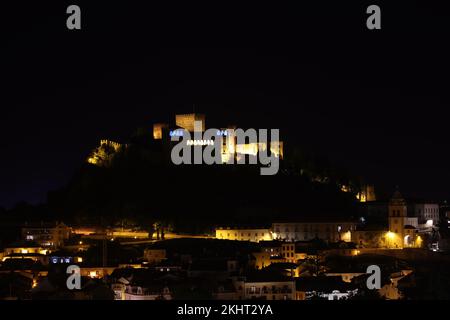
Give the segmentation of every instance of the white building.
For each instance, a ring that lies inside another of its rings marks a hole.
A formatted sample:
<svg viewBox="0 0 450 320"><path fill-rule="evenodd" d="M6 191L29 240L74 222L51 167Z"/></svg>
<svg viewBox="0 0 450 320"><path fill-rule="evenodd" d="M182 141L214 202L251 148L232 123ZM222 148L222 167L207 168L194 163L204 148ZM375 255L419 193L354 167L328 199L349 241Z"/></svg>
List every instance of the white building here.
<svg viewBox="0 0 450 320"><path fill-rule="evenodd" d="M351 232L356 230L356 222L340 222L331 220L327 222L312 221L310 222L279 222L273 223L273 235L274 239L293 241L306 241L318 238L324 240L333 242L342 241L351 242Z"/></svg>
<svg viewBox="0 0 450 320"><path fill-rule="evenodd" d="M410 206L410 211L411 209L413 215L418 218L419 224L423 227L428 227L437 226L439 222L439 204L435 203L415 203Z"/></svg>

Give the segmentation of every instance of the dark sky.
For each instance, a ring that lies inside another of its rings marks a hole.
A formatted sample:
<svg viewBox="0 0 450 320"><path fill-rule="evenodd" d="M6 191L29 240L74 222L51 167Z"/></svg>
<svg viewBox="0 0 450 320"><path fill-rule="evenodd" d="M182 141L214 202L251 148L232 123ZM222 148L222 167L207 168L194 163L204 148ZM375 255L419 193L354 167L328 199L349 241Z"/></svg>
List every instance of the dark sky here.
<svg viewBox="0 0 450 320"><path fill-rule="evenodd" d="M0 64L3 81L0 98L1 117L0 206L8 207L22 200L34 203L44 201L47 191L64 185L101 138L124 140L138 127L150 127L153 121L170 120L176 112L190 112L194 103L197 111L207 114L207 123L279 128L289 142L315 150L369 179L382 189L389 191L397 185L407 194L418 197L444 199L450 195L450 179L448 130L449 84L449 13L431 1L396 1L395 5L377 1L382 10L382 30L368 31L365 26L367 4L351 4L346 1L320 2L313 6L256 2L244 8L240 2L209 2L195 5L170 3L167 7L144 5L136 1L86 3L78 1L82 11L82 31L66 30L66 8L70 3L20 4L2 10L2 57Z"/></svg>

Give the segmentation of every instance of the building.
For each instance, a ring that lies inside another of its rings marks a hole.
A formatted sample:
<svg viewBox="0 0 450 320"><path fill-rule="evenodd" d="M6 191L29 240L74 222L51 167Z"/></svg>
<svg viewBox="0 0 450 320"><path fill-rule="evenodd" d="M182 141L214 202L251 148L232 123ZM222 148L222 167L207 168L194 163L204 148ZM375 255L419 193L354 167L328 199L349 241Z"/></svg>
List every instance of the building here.
<svg viewBox="0 0 450 320"><path fill-rule="evenodd" d="M314 239L320 239L331 242L344 241L348 242L351 241L351 234L356 228L356 222L344 221L338 221L334 219L318 221L313 219L313 220L301 222L276 222L272 224L273 236L274 239L289 241L306 241Z"/></svg>
<svg viewBox="0 0 450 320"><path fill-rule="evenodd" d="M58 248L64 246L64 241L70 238L71 234L71 228L67 226L63 223L58 223L54 224L42 224L39 226L27 226L22 228L22 238L27 241L33 241L43 247L50 248Z"/></svg>
<svg viewBox="0 0 450 320"><path fill-rule="evenodd" d="M364 185L361 189L361 191L357 193L356 198L361 202L369 202L376 201L376 198L375 189L374 185Z"/></svg>
<svg viewBox="0 0 450 320"><path fill-rule="evenodd" d="M167 256L166 255L166 250L164 249L157 249L148 248L144 249L144 259L150 264L158 264L165 260L166 260Z"/></svg>
<svg viewBox="0 0 450 320"><path fill-rule="evenodd" d="M43 247L35 242L31 241L20 241L9 245L5 247L2 253L0 253L1 261L3 262L9 259L27 259L31 260L35 262L39 262L44 265L48 264L48 260L46 255L48 254L49 250Z"/></svg>
<svg viewBox="0 0 450 320"><path fill-rule="evenodd" d="M229 258L207 258L203 259L197 259L190 265L187 273L188 277L193 278L202 278L214 280L225 280L233 274L239 271L239 264L237 260Z"/></svg>
<svg viewBox="0 0 450 320"><path fill-rule="evenodd" d="M216 238L219 239L228 240L249 241L253 242L266 241L272 241L272 231L268 228L217 228L216 231Z"/></svg>
<svg viewBox="0 0 450 320"><path fill-rule="evenodd" d="M408 205L408 209L413 217L418 217L418 224L423 228L430 228L439 224L440 216L440 209L438 203L424 202L416 202Z"/></svg>
<svg viewBox="0 0 450 320"><path fill-rule="evenodd" d="M388 217L389 225L389 230L387 234L387 246L390 248L399 248L415 246L416 234L415 230L418 224L417 217L408 217L407 204L405 200L398 190L394 194L389 203Z"/></svg>
<svg viewBox="0 0 450 320"><path fill-rule="evenodd" d="M388 244L388 232L386 227L370 226L365 227L361 227L356 230L352 233L352 241L356 244L358 248L387 248Z"/></svg>
<svg viewBox="0 0 450 320"><path fill-rule="evenodd" d="M187 146L213 146L216 139L223 139L220 148L221 159L222 163L235 163L235 161L245 160L246 156L257 156L259 152L265 152L269 151L274 156L280 159L284 158L284 146L283 141L279 140L270 141L266 139L263 141L253 141L246 142L246 139L239 138L236 133L239 129L234 126L217 129L214 135L214 139L210 138L206 139L195 137L195 133L203 133L206 129L205 114L192 113L190 114L181 114L175 115L175 126L171 126L163 123L155 123L153 126L153 134L154 140L161 140L164 142L171 141L171 137L184 137L184 129L190 133L194 133L194 137L186 141ZM249 129L241 132L249 139L251 137L257 140L258 136L257 130L253 129ZM194 127L197 121L198 128ZM166 136L166 130L168 133Z"/></svg>
<svg viewBox="0 0 450 320"><path fill-rule="evenodd" d="M434 202L415 199L406 199L400 195L404 202L401 207L396 209L401 209L406 205L406 213L405 218L409 218L409 222L405 223L411 225L419 229L429 229L438 225L440 218L440 211L439 204ZM388 201L378 201L366 202L361 204L361 214L370 218L384 219L386 217L390 215L389 208L392 204L393 199L389 199Z"/></svg>
<svg viewBox="0 0 450 320"><path fill-rule="evenodd" d="M255 252L251 255L255 258L255 262L254 267L257 269L263 269L269 266L274 263L279 263L286 262L286 259L281 256L277 255L272 255L268 252L267 252L261 251L263 252Z"/></svg>
<svg viewBox="0 0 450 320"><path fill-rule="evenodd" d="M256 299L267 300L295 300L295 281L289 277L280 276L279 274L260 271L235 279L234 284L239 301L240 300L252 300Z"/></svg>
<svg viewBox="0 0 450 320"><path fill-rule="evenodd" d="M164 123L155 123L153 126L153 139L155 140L159 140L163 139L163 136L165 132L168 128L168 124Z"/></svg>
<svg viewBox="0 0 450 320"><path fill-rule="evenodd" d="M128 285L125 289L123 296L123 300L172 300L172 294L167 286L162 287L158 286L145 286L147 287ZM115 295L117 298L117 293Z"/></svg>
<svg viewBox="0 0 450 320"><path fill-rule="evenodd" d="M190 114L179 114L175 116L176 123L176 127L177 126L186 130L190 132L194 132L196 128L195 127L195 122L199 122L201 123L200 130L203 131L205 130L205 115L203 114L192 113Z"/></svg>
<svg viewBox="0 0 450 320"><path fill-rule="evenodd" d="M408 211L408 207L407 202L397 189L388 203L387 208L387 226L360 226L352 233L352 241L360 248L388 248L392 249L413 248L417 248L422 247L422 239L419 234L420 228L419 219L412 211ZM378 202L377 207L381 206Z"/></svg>

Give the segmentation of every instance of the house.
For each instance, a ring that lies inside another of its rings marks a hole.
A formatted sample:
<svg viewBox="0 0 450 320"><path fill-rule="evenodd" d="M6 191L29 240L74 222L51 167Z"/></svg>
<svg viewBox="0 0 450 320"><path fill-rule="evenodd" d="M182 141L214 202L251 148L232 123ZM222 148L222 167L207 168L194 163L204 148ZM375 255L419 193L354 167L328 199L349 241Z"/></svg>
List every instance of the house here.
<svg viewBox="0 0 450 320"><path fill-rule="evenodd" d="M70 238L71 232L71 228L61 222L54 223L41 223L40 225L30 226L26 226L21 229L23 239L29 241L33 241L37 243L41 246L47 248L58 248L64 246L64 241Z"/></svg>
<svg viewBox="0 0 450 320"><path fill-rule="evenodd" d="M48 249L44 248L40 245L33 241L19 241L9 245L5 247L1 255L2 257L1 261L5 262L6 260L11 259L29 259L35 262L38 262L44 265L48 264L48 260L46 256Z"/></svg>
<svg viewBox="0 0 450 320"><path fill-rule="evenodd" d="M239 300L295 300L295 282L292 278L283 276L278 273L266 271L258 271L249 273L244 276L240 277L234 279L234 285Z"/></svg>
<svg viewBox="0 0 450 320"><path fill-rule="evenodd" d="M148 263L152 265L161 263L163 260L167 259L167 254L165 249L164 249L145 248L147 249L144 249L144 258Z"/></svg>
<svg viewBox="0 0 450 320"><path fill-rule="evenodd" d="M232 273L236 273L239 269L238 263L235 259L221 258L207 258L205 259L197 259L193 261L189 268L188 273L188 277L195 278L203 278L219 280L224 280L229 277Z"/></svg>

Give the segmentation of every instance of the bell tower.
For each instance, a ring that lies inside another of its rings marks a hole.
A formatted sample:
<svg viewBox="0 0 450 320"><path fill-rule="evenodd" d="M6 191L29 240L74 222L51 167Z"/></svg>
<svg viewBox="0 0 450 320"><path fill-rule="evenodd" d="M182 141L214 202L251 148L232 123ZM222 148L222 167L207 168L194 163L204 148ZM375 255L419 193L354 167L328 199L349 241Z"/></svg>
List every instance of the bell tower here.
<svg viewBox="0 0 450 320"><path fill-rule="evenodd" d="M407 204L400 192L396 190L389 202L388 209L389 231L387 237L388 247L395 248L403 248L403 240L405 232L404 228L405 224L405 219L407 216Z"/></svg>

